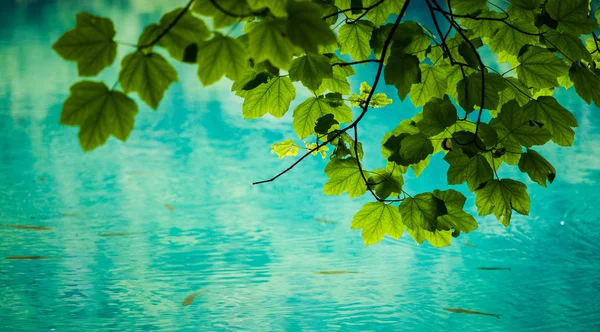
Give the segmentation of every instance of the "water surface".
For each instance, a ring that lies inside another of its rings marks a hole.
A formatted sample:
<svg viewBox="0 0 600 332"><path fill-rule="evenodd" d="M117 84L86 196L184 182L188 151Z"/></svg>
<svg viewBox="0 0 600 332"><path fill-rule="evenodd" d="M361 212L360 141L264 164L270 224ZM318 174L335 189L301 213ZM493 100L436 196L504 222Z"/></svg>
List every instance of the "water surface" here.
<svg viewBox="0 0 600 332"><path fill-rule="evenodd" d="M76 79L76 65L62 61L49 47L62 33L73 26L76 11L83 10L113 18L121 41L134 41L145 24L159 20L161 12L179 4L140 1L10 1L0 15L0 223L53 227L44 231L0 227L0 256L46 256L44 260L0 260L0 327L5 331L159 330L164 331L299 331L332 330L355 331L502 331L532 330L599 331L600 249L597 239L600 163L599 110L582 103L572 90L558 92L558 100L574 112L579 122L575 146L565 150L551 144L539 150L557 167L556 181L546 190L509 168L501 168L501 175L516 176L527 183L532 201L531 216L514 216L513 224L505 230L493 217L478 217L479 229L456 240L450 248L435 249L427 244L419 246L406 234L398 241L387 238L380 244L364 247L359 231L348 227L353 215L368 198L329 197L322 194L324 161L316 156L273 183L252 187L251 182L268 178L288 165L268 151L271 143L296 136L291 128L291 112L279 122L273 118L245 121L241 115L242 98L233 97L226 82L201 89L193 67L179 64L180 83L171 87L157 112L142 105L134 129L126 145L111 138L106 145L84 155L77 142L77 129L58 126L61 105ZM410 104L395 99L393 106L370 112L361 129L370 170L382 166L378 143L388 126L416 113ZM415 193L445 187L445 164L438 155L418 179L408 173L405 190ZM501 318L451 313L442 308L460 308L502 315ZM117 63L98 77L111 86L118 74ZM371 80L373 67L364 66L353 82ZM189 306L181 306L185 297L202 290ZM512 270L481 270L477 267L506 267ZM338 221L334 223L318 223L314 218ZM475 213L472 196L466 208ZM320 271L347 271L355 273L313 273ZM132 50L120 46L119 57ZM392 97L393 89L383 88Z"/></svg>

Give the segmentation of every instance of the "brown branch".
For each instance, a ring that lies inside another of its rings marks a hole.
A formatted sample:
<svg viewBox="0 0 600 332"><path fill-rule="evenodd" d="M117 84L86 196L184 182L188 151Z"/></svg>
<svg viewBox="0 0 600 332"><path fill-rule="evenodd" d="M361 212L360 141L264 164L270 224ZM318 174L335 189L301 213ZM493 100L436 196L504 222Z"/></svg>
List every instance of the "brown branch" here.
<svg viewBox="0 0 600 332"><path fill-rule="evenodd" d="M224 14L231 17L239 18L243 18L251 16L261 16L265 15L268 11L268 9L263 9L265 10L255 12L251 12L247 14L237 14L230 11L226 9L217 3L217 0L209 0L212 5L218 10Z"/></svg>
<svg viewBox="0 0 600 332"><path fill-rule="evenodd" d="M150 42L145 44L141 45L138 46L138 50L140 50L154 46L157 43L172 29L185 14L187 12L194 1L195 0L190 0L187 4L181 11L167 27L158 35Z"/></svg>
<svg viewBox="0 0 600 332"><path fill-rule="evenodd" d="M314 151L318 150L321 147L329 143L336 138L350 129L356 126L364 117L368 109L368 105L373 96L376 87L380 79L382 72L385 58L388 48L391 43L398 26L411 0L406 0L401 11L396 20L388 36L383 45L382 55L378 62L379 64L371 92L368 97L361 113L354 122L353 121L350 125L339 131L329 139L319 144L301 157L286 169L270 179L252 183L255 185L274 181L276 179L292 169ZM354 144L357 145L358 141Z"/></svg>
<svg viewBox="0 0 600 332"><path fill-rule="evenodd" d="M360 64L372 62L379 62L379 60L375 59L369 59L365 60L352 62L341 62L332 64L332 68L334 66L338 66L343 67L358 64Z"/></svg>

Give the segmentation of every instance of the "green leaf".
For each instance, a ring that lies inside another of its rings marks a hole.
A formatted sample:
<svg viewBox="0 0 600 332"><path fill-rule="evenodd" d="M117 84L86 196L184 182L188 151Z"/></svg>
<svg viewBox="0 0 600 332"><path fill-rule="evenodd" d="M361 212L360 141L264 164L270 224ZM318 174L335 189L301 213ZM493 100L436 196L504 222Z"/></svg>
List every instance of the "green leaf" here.
<svg viewBox="0 0 600 332"><path fill-rule="evenodd" d="M589 104L593 101L598 107L600 104L600 70L596 68L592 69L580 62L574 62L569 71L569 76L575 87L575 89L578 95Z"/></svg>
<svg viewBox="0 0 600 332"><path fill-rule="evenodd" d="M372 99L370 100L369 105L370 106L374 108L379 108L384 107L390 104L392 104L392 99L389 99L385 93L378 93L373 95Z"/></svg>
<svg viewBox="0 0 600 332"><path fill-rule="evenodd" d="M537 100L532 100L524 106L523 111L529 114L532 120L543 123L545 128L552 134L552 140L557 144L561 146L572 146L574 139L574 130L570 127L577 127L578 124L575 118L568 110L561 106L555 98L547 96L542 96L537 98Z"/></svg>
<svg viewBox="0 0 600 332"><path fill-rule="evenodd" d="M316 124L315 127L315 133L322 134L320 135L325 135L329 133L330 129L336 125L340 123L339 122L335 120L333 114L326 114L318 119Z"/></svg>
<svg viewBox="0 0 600 332"><path fill-rule="evenodd" d="M450 166L447 173L448 184L460 184L466 181L471 192L475 191L481 184L493 178L494 174L492 168L484 156L479 153L470 159L467 155L455 152L449 152L443 159L448 162Z"/></svg>
<svg viewBox="0 0 600 332"><path fill-rule="evenodd" d="M467 42L463 42L458 46L458 50L459 54L463 57L468 65L475 69L479 69L479 63L476 52Z"/></svg>
<svg viewBox="0 0 600 332"><path fill-rule="evenodd" d="M270 13L278 17L286 17L287 15L286 7L288 0L246 0L250 8L255 11L265 8L268 8Z"/></svg>
<svg viewBox="0 0 600 332"><path fill-rule="evenodd" d="M213 25L215 29L227 27L235 23L239 17L233 16L227 13L232 13L236 15L247 15L251 11L246 1L234 0L218 0L217 2L220 8L215 7L213 3L214 0L195 0L191 10L203 16L208 16L213 18Z"/></svg>
<svg viewBox="0 0 600 332"><path fill-rule="evenodd" d="M292 125L299 137L303 139L313 134L317 119L327 114L333 114L336 120L340 123L352 122L352 111L345 105L338 107L333 107L327 102L325 98L319 97L311 97L300 104L294 109Z"/></svg>
<svg viewBox="0 0 600 332"><path fill-rule="evenodd" d="M424 193L405 198L400 205L399 210L404 224L410 231L419 228L432 232L436 231L438 226L437 217L446 214L448 211L442 200L436 197L431 193Z"/></svg>
<svg viewBox="0 0 600 332"><path fill-rule="evenodd" d="M81 76L95 76L103 69L111 65L116 57L117 45L113 39L116 33L112 21L109 19L96 16L85 13L77 13L75 28L64 33L52 46L55 51L67 61L75 61L78 66L78 74Z"/></svg>
<svg viewBox="0 0 600 332"><path fill-rule="evenodd" d="M472 14L480 10L484 9L486 4L486 0L452 0L451 5L452 3L452 9L454 14L458 14L462 15L467 14Z"/></svg>
<svg viewBox="0 0 600 332"><path fill-rule="evenodd" d="M402 140L401 145L399 152L401 156L411 164L414 164L422 160L425 160L433 151L433 147L431 141L423 134L419 133L419 134L410 135Z"/></svg>
<svg viewBox="0 0 600 332"><path fill-rule="evenodd" d="M419 130L428 137L434 136L444 131L448 127L456 123L457 117L457 113L456 109L447 96L444 96L444 99L432 98L423 108L423 119L416 124Z"/></svg>
<svg viewBox="0 0 600 332"><path fill-rule="evenodd" d="M500 91L499 94L498 109L503 105L512 100L515 100L522 106L528 103L531 99L531 94L528 88L523 85L517 78L513 77L505 77L504 79L506 83L506 88ZM495 112L491 113L495 116L498 114Z"/></svg>
<svg viewBox="0 0 600 332"><path fill-rule="evenodd" d="M421 73L421 83L412 85L410 92L410 98L416 108L424 105L432 98L443 98L447 88L446 72L441 68L437 66L431 66L424 64L420 64Z"/></svg>
<svg viewBox="0 0 600 332"><path fill-rule="evenodd" d="M414 55L398 55L393 51L384 69L384 76L386 84L391 85L395 85L398 90L398 96L403 101L408 93L409 93L413 84L421 83L421 70L419 66L419 59Z"/></svg>
<svg viewBox="0 0 600 332"><path fill-rule="evenodd" d="M560 50L559 53L572 62L583 60L590 62L593 60L590 53L583 44L581 40L576 36L566 32L561 33L550 29L544 36L548 47Z"/></svg>
<svg viewBox="0 0 600 332"><path fill-rule="evenodd" d="M121 64L121 70L119 74L119 83L125 93L136 91L142 100L152 108L157 109L159 104L163 97L164 93L168 88L170 84L178 80L177 73L173 67L159 54L155 53L144 54L138 51L135 51L124 58Z"/></svg>
<svg viewBox="0 0 600 332"><path fill-rule="evenodd" d="M504 105L498 117L491 120L490 124L499 131L499 136L502 141L506 137L514 138L517 142L526 147L530 147L534 145L542 145L552 138L552 135L548 129L544 127L535 126L530 124L531 114L522 110L516 101L511 101Z"/></svg>
<svg viewBox="0 0 600 332"><path fill-rule="evenodd" d="M200 45L201 50L198 55L198 73L201 83L205 86L210 85L220 80L223 75L226 75L234 81L242 77L246 71L248 64L248 57L245 48L241 42L235 39L216 33L212 39L205 42Z"/></svg>
<svg viewBox="0 0 600 332"><path fill-rule="evenodd" d="M512 55L517 55L523 46L530 44L536 44L539 38L534 35L529 35L521 32L519 30L523 31L534 34L538 33L538 29L534 26L532 22L514 21L515 22L510 22L512 26L516 27L518 30L506 24L502 24L498 29L496 33L489 41L490 50L491 49L493 53L506 52Z"/></svg>
<svg viewBox="0 0 600 332"><path fill-rule="evenodd" d="M473 31L474 34L483 37L493 38L497 31L505 26L501 21L496 20L504 17L506 15L484 8L483 11L476 16L476 17L480 19L469 19L461 20L461 25ZM501 43L504 41L497 39L493 42L497 43ZM492 44L492 40L488 43Z"/></svg>
<svg viewBox="0 0 600 332"><path fill-rule="evenodd" d="M358 61L367 59L370 56L371 52L370 40L374 27L372 23L364 20L360 20L353 24L344 24L339 30L339 34L340 50L341 54L350 54L352 58Z"/></svg>
<svg viewBox="0 0 600 332"><path fill-rule="evenodd" d="M485 88L484 103L483 107L487 109L495 109L498 107L499 99L499 92L507 88L507 84L502 76L496 74L484 73L484 80L482 83L481 72L476 72L460 80L457 86L458 100L459 105L468 113L472 112L474 110L475 106L480 107L482 106L482 94L483 88Z"/></svg>
<svg viewBox="0 0 600 332"><path fill-rule="evenodd" d="M387 234L398 240L404 230L400 213L393 205L389 205L382 202L371 202L365 204L360 211L356 213L351 224L351 228L356 229L362 228L362 235L365 245L370 245L381 241L386 234Z"/></svg>
<svg viewBox="0 0 600 332"><path fill-rule="evenodd" d="M319 45L328 45L337 42L336 36L325 21L321 19L322 15L322 10L319 5L308 2L304 2L288 1L287 6L288 17L287 24L288 37L293 43L301 48L306 52L317 53Z"/></svg>
<svg viewBox="0 0 600 332"><path fill-rule="evenodd" d="M524 53L519 56L518 59L521 64L517 67L516 71L519 78L527 87L546 88L557 87L558 85L557 78L566 74L569 67L559 58L553 53L544 48L533 46L529 46Z"/></svg>
<svg viewBox="0 0 600 332"><path fill-rule="evenodd" d="M276 153L280 159L285 157L292 156L297 156L299 148L298 147L294 142L293 140L289 139L281 142L275 143L270 146L271 150L272 153Z"/></svg>
<svg viewBox="0 0 600 332"><path fill-rule="evenodd" d="M447 214L437 217L438 225L444 230L455 230L467 233L477 228L478 224L472 215L464 211L463 208L466 198L459 192L451 189L444 191L436 190L433 192L434 196L443 201L448 211Z"/></svg>
<svg viewBox="0 0 600 332"><path fill-rule="evenodd" d="M293 81L301 81L303 85L313 91L317 90L321 84L322 80L325 78L332 78L333 76L332 68L328 58L324 55L313 53L309 53L304 56L300 57L293 60L291 68L289 72L290 79Z"/></svg>
<svg viewBox="0 0 600 332"><path fill-rule="evenodd" d="M369 177L369 173L365 171L361 173L359 169L355 158L349 158L345 159L332 159L327 165L325 169L325 174L329 177L329 181L325 184L324 193L328 195L339 195L346 191L351 199L362 195L366 192L367 188L363 179L363 175L367 180Z"/></svg>
<svg viewBox="0 0 600 332"><path fill-rule="evenodd" d="M73 85L70 89L71 93L64 104L60 118L60 124L74 126L80 126L79 138L81 147L85 151L90 151L105 143L110 134L125 142L134 126L134 118L138 111L136 103L121 92L108 90L105 84L97 82L83 81Z"/></svg>
<svg viewBox="0 0 600 332"><path fill-rule="evenodd" d="M541 1L542 0L508 0L511 4L520 8L527 10L533 10L539 8Z"/></svg>
<svg viewBox="0 0 600 332"><path fill-rule="evenodd" d="M551 183L553 182L556 175L556 171L552 164L534 150L527 149L527 152L522 155L519 162L519 170L529 175L530 179L540 184L541 186L546 187L546 179Z"/></svg>
<svg viewBox="0 0 600 332"><path fill-rule="evenodd" d="M277 67L288 71L292 63L292 58L294 51L294 46L288 37L286 21L282 19L275 19L273 20L263 20L256 24L248 34L249 41L248 45L248 49L255 62L258 63L267 60L272 64Z"/></svg>
<svg viewBox="0 0 600 332"><path fill-rule="evenodd" d="M328 90L332 92L336 92L341 94L346 95L350 94L351 88L349 83L347 77L355 74L356 73L351 66L347 66L334 65L337 64L344 64L345 62L341 60L336 56L332 55L329 61L332 66L332 70L333 76L330 78L324 78L319 89L315 92L318 94L321 94Z"/></svg>
<svg viewBox="0 0 600 332"><path fill-rule="evenodd" d="M511 179L504 179L500 180L492 180L486 183L485 187L476 191L476 205L480 216L495 214L498 220L507 228L510 223L512 209L523 215L528 215L530 207L530 200L526 190L527 188L525 184Z"/></svg>
<svg viewBox="0 0 600 332"><path fill-rule="evenodd" d="M367 12L366 17L367 20L372 22L376 27L386 22L389 16L393 13L394 1L385 1L381 3L380 0L363 0L363 7L367 8L372 6L378 4L377 6Z"/></svg>
<svg viewBox="0 0 600 332"><path fill-rule="evenodd" d="M177 8L162 16L159 24L153 24L146 27L139 39L139 45L146 45L150 43L161 34L164 30L169 29L167 33L158 40L157 45L166 49L173 58L182 62L185 58L186 49L192 45L198 46L209 37L211 33L205 23L200 19L196 17L189 12L184 13L174 26L170 26L180 14L183 8ZM192 62L196 62L195 55Z"/></svg>
<svg viewBox="0 0 600 332"><path fill-rule="evenodd" d="M251 90L246 94L242 109L244 118L252 119L261 117L267 113L272 114L275 118L280 118L288 111L291 101L296 97L296 91L291 81L288 77L278 77L271 78L265 83L263 83Z"/></svg>
<svg viewBox="0 0 600 332"><path fill-rule="evenodd" d="M558 30L563 30L578 35L585 34L589 34L595 30L598 26L598 24L589 18L589 0L548 0L544 7L552 19L558 21Z"/></svg>
<svg viewBox="0 0 600 332"><path fill-rule="evenodd" d="M387 168L377 169L373 171L371 176L368 180L369 186L376 191L375 192L379 198L383 199L387 198L394 193L398 194L402 192L402 188L404 181L402 174L402 169L394 164L391 168Z"/></svg>

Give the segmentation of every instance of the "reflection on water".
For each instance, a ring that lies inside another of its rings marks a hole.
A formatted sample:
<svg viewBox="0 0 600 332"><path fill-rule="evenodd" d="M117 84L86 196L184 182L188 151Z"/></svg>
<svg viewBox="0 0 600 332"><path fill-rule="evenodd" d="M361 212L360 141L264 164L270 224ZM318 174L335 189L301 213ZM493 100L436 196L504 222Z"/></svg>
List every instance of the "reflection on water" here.
<svg viewBox="0 0 600 332"><path fill-rule="evenodd" d="M181 84L172 87L156 113L143 106L127 145L110 139L107 145L85 156L77 144L76 129L57 126L61 104L76 76L75 65L63 62L49 49L52 42L74 23L74 13L81 8L114 18L121 40L134 40L144 23L159 19L161 9L145 1L52 1L11 4L0 15L0 73L0 224L51 227L53 231L36 231L24 228L0 227L0 256L45 257L49 259L0 259L0 327L4 330L53 330L60 331L105 330L125 331L140 330L246 330L259 331L342 330L346 331L435 330L598 330L600 253L595 227L600 221L596 209L600 146L598 110L581 103L572 91L560 92L560 101L575 111L580 125L575 146L569 150L550 146L539 149L558 169L557 181L546 190L527 180L532 201L531 217L518 216L507 230L492 218L479 218L480 229L455 241L452 247L439 250L426 245L418 246L406 235L398 241L387 238L380 244L364 248L359 231L349 229L350 220L365 200L323 196L324 162L318 156L273 183L255 187L250 182L267 178L286 166L268 148L273 142L294 137L288 114L281 122L270 118L253 121L241 120L241 98L232 98L226 82L203 90L188 65L178 65ZM392 109L370 114L363 128L368 169L381 166L378 144L386 123L396 123L414 111L396 99ZM437 157L419 179L407 178L407 191L418 192L444 185L438 172L447 166ZM442 308L455 308L502 315L501 319L448 312ZM118 65L102 73L100 79L113 83ZM354 79L369 78L368 66ZM507 270L484 270L477 267L511 268ZM472 196L466 206L475 212ZM502 168L505 175L515 171Z"/></svg>

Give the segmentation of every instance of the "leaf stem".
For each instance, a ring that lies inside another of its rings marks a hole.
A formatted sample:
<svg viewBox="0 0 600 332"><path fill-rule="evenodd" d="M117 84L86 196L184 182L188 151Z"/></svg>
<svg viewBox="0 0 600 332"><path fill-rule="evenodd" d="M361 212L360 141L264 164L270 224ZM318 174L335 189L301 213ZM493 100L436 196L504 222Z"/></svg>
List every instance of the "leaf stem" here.
<svg viewBox="0 0 600 332"><path fill-rule="evenodd" d="M145 44L141 45L138 46L138 50L140 50L154 46L157 43L172 29L187 12L194 1L195 0L190 0L187 4L181 11L165 29L150 42Z"/></svg>

